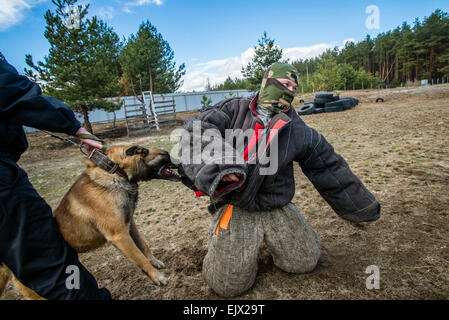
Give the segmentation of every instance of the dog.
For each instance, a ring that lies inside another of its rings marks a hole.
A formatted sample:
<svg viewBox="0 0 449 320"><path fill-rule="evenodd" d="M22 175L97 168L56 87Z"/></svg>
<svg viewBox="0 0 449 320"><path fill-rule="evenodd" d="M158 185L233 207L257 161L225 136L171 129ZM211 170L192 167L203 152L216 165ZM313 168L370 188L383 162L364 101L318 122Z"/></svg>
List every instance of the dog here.
<svg viewBox="0 0 449 320"><path fill-rule="evenodd" d="M63 198L57 208L53 211L53 215L66 242L79 253L90 251L110 242L129 260L138 265L150 278L157 285L167 284L167 278L157 270L165 267L163 262L154 257L149 247L137 229L133 215L138 201L138 182L156 179L162 179L174 181L180 181L180 176L170 169L176 168L167 152L156 148L147 149L137 146L128 147L122 146L115 146L105 150L105 155L120 167L120 174L111 174L104 170L88 159L86 161L87 167ZM13 276L17 289L28 299L37 300L44 299L36 293L22 284ZM0 268L0 296L11 275L11 271L3 264Z"/></svg>

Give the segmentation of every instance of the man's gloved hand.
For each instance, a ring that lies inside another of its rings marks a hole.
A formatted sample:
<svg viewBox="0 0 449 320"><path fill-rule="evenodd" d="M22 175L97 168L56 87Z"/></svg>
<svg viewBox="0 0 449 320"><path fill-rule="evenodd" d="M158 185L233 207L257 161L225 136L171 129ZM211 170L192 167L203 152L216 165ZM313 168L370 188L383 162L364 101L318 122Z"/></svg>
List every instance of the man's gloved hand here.
<svg viewBox="0 0 449 320"><path fill-rule="evenodd" d="M100 151L103 147L103 145L101 142L89 139L80 138L81 143L85 145L83 147L87 152L91 152L94 148L100 149ZM79 137L79 136L88 135L93 135L87 131L84 127L80 127L76 133L75 135Z"/></svg>
<svg viewBox="0 0 449 320"><path fill-rule="evenodd" d="M239 182L241 178L241 174L237 173L231 173L224 176L221 181L224 182Z"/></svg>

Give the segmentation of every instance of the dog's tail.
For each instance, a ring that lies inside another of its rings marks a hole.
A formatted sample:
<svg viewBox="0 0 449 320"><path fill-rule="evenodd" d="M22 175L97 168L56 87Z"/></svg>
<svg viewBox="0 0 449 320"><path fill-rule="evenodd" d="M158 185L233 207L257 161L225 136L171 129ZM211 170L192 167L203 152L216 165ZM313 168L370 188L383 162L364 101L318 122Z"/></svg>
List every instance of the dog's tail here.
<svg viewBox="0 0 449 320"><path fill-rule="evenodd" d="M0 267L0 297L1 297L11 276L11 272L8 267L4 264L1 264Z"/></svg>

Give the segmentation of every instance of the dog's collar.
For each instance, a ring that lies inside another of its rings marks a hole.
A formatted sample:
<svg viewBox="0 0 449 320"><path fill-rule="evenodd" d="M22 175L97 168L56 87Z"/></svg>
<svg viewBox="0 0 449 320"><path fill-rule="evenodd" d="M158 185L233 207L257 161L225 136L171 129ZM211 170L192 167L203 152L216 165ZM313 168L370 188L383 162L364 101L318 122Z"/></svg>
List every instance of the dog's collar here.
<svg viewBox="0 0 449 320"><path fill-rule="evenodd" d="M120 168L118 164L114 162L98 149L93 149L90 154L89 153L88 159L95 163L96 165L107 172L111 174L117 174L119 175L127 180L129 179L128 176L122 168Z"/></svg>

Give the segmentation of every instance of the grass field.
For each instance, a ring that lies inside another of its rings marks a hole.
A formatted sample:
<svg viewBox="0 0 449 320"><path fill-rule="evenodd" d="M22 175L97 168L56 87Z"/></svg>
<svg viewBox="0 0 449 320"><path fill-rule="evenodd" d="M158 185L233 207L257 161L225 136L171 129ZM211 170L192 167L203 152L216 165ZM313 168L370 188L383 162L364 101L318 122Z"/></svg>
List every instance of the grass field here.
<svg viewBox="0 0 449 320"><path fill-rule="evenodd" d="M353 171L373 193L382 205L381 220L358 227L339 218L321 197L296 165L295 171L296 194L293 200L312 227L320 233L322 240L322 258L313 273L300 275L286 273L276 268L266 247L262 248L259 259L259 271L254 287L238 299L449 299L449 86L440 85L431 87L343 92L342 97L352 96L361 100L359 106L343 112L303 116L303 120L322 134L348 162ZM141 184L136 219L139 228L157 257L166 263L165 275L170 279L167 286L158 287L111 245L79 256L81 260L97 279L100 285L108 288L115 299L220 299L205 283L201 275L202 261L207 251L207 231L209 220L206 198L196 198L192 192L180 184L157 180ZM54 208L84 168L83 157L77 149L40 133L29 134L30 148L18 163L28 172L31 181L40 194ZM112 129L104 125L94 129L111 144L132 143L169 149L175 144L169 140L169 130L131 139L122 136L123 128ZM367 290L365 284L366 278L365 269L371 265L377 265L380 270L380 290ZM3 299L21 299L10 283ZM375 103L376 97L384 97L385 103Z"/></svg>

